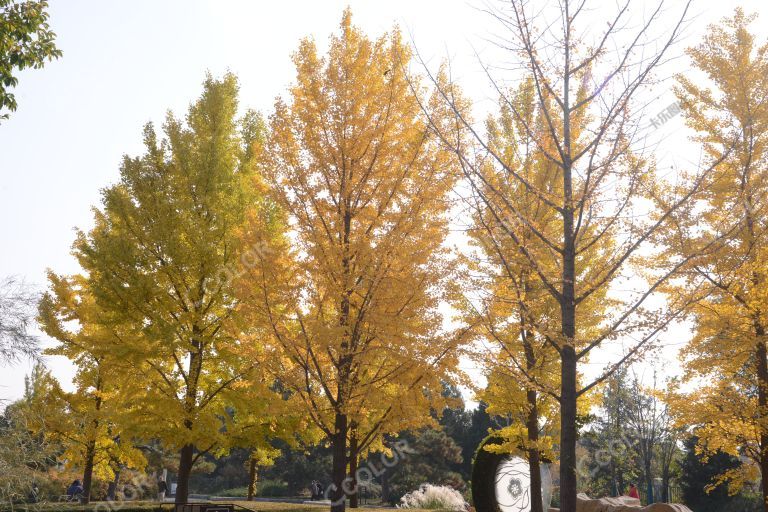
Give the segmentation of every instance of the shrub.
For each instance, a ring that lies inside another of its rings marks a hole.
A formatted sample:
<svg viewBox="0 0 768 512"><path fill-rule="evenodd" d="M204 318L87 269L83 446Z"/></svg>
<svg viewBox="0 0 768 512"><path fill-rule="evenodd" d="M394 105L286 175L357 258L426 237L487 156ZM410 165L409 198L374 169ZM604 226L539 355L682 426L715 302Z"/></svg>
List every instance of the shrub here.
<svg viewBox="0 0 768 512"><path fill-rule="evenodd" d="M398 508L439 509L457 511L466 511L468 506L461 493L451 487L426 484L422 484L419 489L405 495L401 498L401 502Z"/></svg>
<svg viewBox="0 0 768 512"><path fill-rule="evenodd" d="M247 487L235 487L237 488L224 489L217 491L212 494L213 496L226 497L243 497L247 496Z"/></svg>
<svg viewBox="0 0 768 512"><path fill-rule="evenodd" d="M286 482L279 480L264 480L257 483L256 495L266 497L284 497L289 495Z"/></svg>
<svg viewBox="0 0 768 512"><path fill-rule="evenodd" d="M260 497L288 497L288 491L287 484L280 480L273 480L267 479L262 481L257 482L257 486L255 492L255 496ZM238 487L220 490L212 493L213 496L238 497L247 497L247 487L243 486L244 487Z"/></svg>

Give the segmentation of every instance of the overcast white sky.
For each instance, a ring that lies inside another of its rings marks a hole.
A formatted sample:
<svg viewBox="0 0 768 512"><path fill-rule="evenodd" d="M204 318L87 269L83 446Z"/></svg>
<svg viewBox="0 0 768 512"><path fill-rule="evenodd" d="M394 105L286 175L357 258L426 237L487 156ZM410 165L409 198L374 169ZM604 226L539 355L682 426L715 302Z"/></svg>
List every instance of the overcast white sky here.
<svg viewBox="0 0 768 512"><path fill-rule="evenodd" d="M220 1L145 0L117 1L91 0L51 0L51 23L65 56L42 70L22 72L15 90L20 109L0 126L0 276L17 275L42 289L47 267L64 274L79 270L69 253L76 226L87 229L91 224L91 206L99 204L101 188L116 181L121 155L141 153L141 127L149 120L161 123L167 109L182 114L199 92L207 69L217 76L230 69L241 78L241 105L269 113L275 97L283 92L295 77L290 57L301 37L313 35L321 46L336 29L345 6L352 6L354 22L374 37L398 23L432 64L451 56L455 77L482 108L493 94L473 54L492 55L485 38L499 32L489 17L478 10L484 3L480 0ZM684 42L675 52L698 41L708 24L730 14L736 5L762 14L753 27L760 35L768 33L768 3L763 0L724 1L701 0L694 2L691 25ZM695 159L696 150L686 143L682 122L677 117L657 131L661 142L656 154L665 162ZM0 369L0 398L9 399L20 397L29 362ZM48 357L47 362L66 387L71 383L72 369L66 360ZM668 334L664 356L671 359L688 334L679 327ZM663 84L655 93L659 112L675 99ZM615 8L614 0L591 1L597 10ZM675 374L676 363L658 365L665 374ZM685 71L685 60L679 60L670 71ZM681 4L681 0L668 0L673 9ZM602 365L598 356L592 364ZM646 0L634 0L642 7Z"/></svg>

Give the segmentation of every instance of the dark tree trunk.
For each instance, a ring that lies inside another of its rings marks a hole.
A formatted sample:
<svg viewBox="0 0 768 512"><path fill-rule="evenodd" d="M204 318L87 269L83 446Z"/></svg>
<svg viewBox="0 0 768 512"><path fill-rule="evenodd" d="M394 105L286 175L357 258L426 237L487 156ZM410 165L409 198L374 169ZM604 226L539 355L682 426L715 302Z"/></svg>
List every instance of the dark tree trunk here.
<svg viewBox="0 0 768 512"><path fill-rule="evenodd" d="M570 163L566 162L564 177L565 208L563 213L564 241L561 308L561 324L563 338L561 352L561 430L560 449L561 453L560 468L560 512L576 512L577 477L576 472L577 410L577 357L575 343L576 326L575 321L575 249L573 237L573 211L571 205L571 186Z"/></svg>
<svg viewBox="0 0 768 512"><path fill-rule="evenodd" d="M646 501L647 501L646 505L651 505L649 504L655 503L655 498L653 490L653 482L650 456L649 454L649 459L645 463L645 469L644 467L646 478Z"/></svg>
<svg viewBox="0 0 768 512"><path fill-rule="evenodd" d="M90 497L91 491L95 452L95 440L91 440L88 444L86 450L83 478L83 490L82 503L87 504L90 502Z"/></svg>
<svg viewBox="0 0 768 512"><path fill-rule="evenodd" d="M115 471L115 475L113 481L109 483L107 493L107 501L116 501L116 494L117 488L119 484L121 471L119 469Z"/></svg>
<svg viewBox="0 0 768 512"><path fill-rule="evenodd" d="M344 489L347 472L347 450L348 420L346 415L337 412L335 416L335 432L331 439L332 449L332 484L330 497L331 501L331 512L344 512L346 498Z"/></svg>
<svg viewBox="0 0 768 512"><path fill-rule="evenodd" d="M537 448L531 448L529 451L529 461L531 488L531 512L543 512L542 484L540 462L540 455ZM528 440L534 445L538 440L538 415L536 405L536 391L530 390L527 392L529 405L532 407L527 419Z"/></svg>
<svg viewBox="0 0 768 512"><path fill-rule="evenodd" d="M756 350L758 385L758 395L759 413L761 422L760 431L760 459L761 481L763 503L762 510L768 511L768 431L762 422L768 412L768 355L765 342L765 331L761 324L758 324L756 331L758 341Z"/></svg>
<svg viewBox="0 0 768 512"><path fill-rule="evenodd" d="M175 503L187 503L189 494L189 480L193 464L193 458L194 446L191 444L187 444L181 448L176 492L175 497Z"/></svg>
<svg viewBox="0 0 768 512"><path fill-rule="evenodd" d="M390 494L391 494L389 478L389 470L384 470L381 476L381 484L382 502L386 503L390 502Z"/></svg>
<svg viewBox="0 0 768 512"><path fill-rule="evenodd" d="M560 466L560 512L576 512L577 479L576 470L577 414L577 358L575 342L576 326L576 296L575 291L576 269L576 250L574 232L573 178L573 163L571 159L571 146L570 75L566 71L563 86L563 207L562 211L563 225L562 278L560 301L561 313L561 388L560 407L561 411ZM566 40L565 69L570 70L570 49ZM566 19L569 15L567 2L565 2Z"/></svg>
<svg viewBox="0 0 768 512"><path fill-rule="evenodd" d="M184 421L184 427L188 430L192 430L193 424L191 417L196 407L198 383L202 367L202 344L197 340L199 335L199 329L194 325L193 330L192 344L196 350L190 352L189 366L185 402L185 410L187 417ZM176 492L175 497L175 503L187 503L189 495L189 480L194 462L194 445L190 443L185 445L181 448Z"/></svg>
<svg viewBox="0 0 768 512"><path fill-rule="evenodd" d="M349 498L350 504L350 508L359 508L359 492L358 483L356 478L356 474L358 467L358 441L356 436L352 435L350 438L349 457L349 478L351 482L349 488L353 490Z"/></svg>
<svg viewBox="0 0 768 512"><path fill-rule="evenodd" d="M342 264L344 289L339 308L339 326L345 330L340 344L341 354L339 359L336 404L336 409L334 421L334 433L331 438L332 450L332 473L331 512L344 512L346 503L345 482L347 474L347 438L349 431L349 424L347 416L343 411L346 395L345 391L349 381L352 357L349 353L350 343L348 330L350 313L350 299L352 292L350 270L350 240L352 217L349 205L351 199L347 192L346 169L341 184L340 196L344 198L343 203L343 241Z"/></svg>
<svg viewBox="0 0 768 512"><path fill-rule="evenodd" d="M257 469L256 460L252 457L249 462L249 479L247 499L248 501L252 501L254 497L256 488L257 478Z"/></svg>
<svg viewBox="0 0 768 512"><path fill-rule="evenodd" d="M664 503L669 503L670 500L669 495L670 476L669 472L669 468L665 466L662 470L662 478L661 501Z"/></svg>
<svg viewBox="0 0 768 512"><path fill-rule="evenodd" d="M100 393L102 389L102 382L100 376L97 374L96 383L95 413L96 415L91 423L91 436L86 448L86 453L83 478L83 492L82 503L87 504L90 502L95 453L96 451L96 444L100 422L98 416L102 403L102 398Z"/></svg>
<svg viewBox="0 0 768 512"><path fill-rule="evenodd" d="M618 478L617 480L619 488L618 491L618 495L620 496L624 494L626 488L626 484L623 471L619 471L618 474Z"/></svg>
<svg viewBox="0 0 768 512"><path fill-rule="evenodd" d="M539 438L539 420L537 404L537 392L533 389L527 389L527 399L529 410L527 418L526 425L528 440L531 445L528 455L530 474L531 506L531 512L543 512L542 484L541 477L540 454L537 445ZM527 370L533 372L536 365L536 357L524 327L523 334Z"/></svg>
<svg viewBox="0 0 768 512"><path fill-rule="evenodd" d="M576 358L574 346L564 346L562 350L561 422L560 494L560 512L576 512L576 491L577 487L576 466L577 413L576 406Z"/></svg>

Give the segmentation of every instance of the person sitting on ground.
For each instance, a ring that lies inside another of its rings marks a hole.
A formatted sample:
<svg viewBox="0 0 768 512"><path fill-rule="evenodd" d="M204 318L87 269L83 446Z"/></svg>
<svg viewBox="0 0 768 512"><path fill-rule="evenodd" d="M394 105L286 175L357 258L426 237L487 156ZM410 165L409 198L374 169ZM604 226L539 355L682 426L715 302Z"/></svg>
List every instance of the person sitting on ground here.
<svg viewBox="0 0 768 512"><path fill-rule="evenodd" d="M69 487L66 492L69 500L72 501L79 500L82 496L84 494L84 490L79 480L74 480L72 484Z"/></svg>
<svg viewBox="0 0 768 512"><path fill-rule="evenodd" d="M637 488L634 483L630 483L629 486L628 495L629 497L639 499L639 493Z"/></svg>
<svg viewBox="0 0 768 512"><path fill-rule="evenodd" d="M317 481L313 479L310 485L311 496L311 500L314 501L318 499L317 486Z"/></svg>
<svg viewBox="0 0 768 512"><path fill-rule="evenodd" d="M28 502L31 503L38 503L39 497L39 488L37 484L33 483L28 496Z"/></svg>

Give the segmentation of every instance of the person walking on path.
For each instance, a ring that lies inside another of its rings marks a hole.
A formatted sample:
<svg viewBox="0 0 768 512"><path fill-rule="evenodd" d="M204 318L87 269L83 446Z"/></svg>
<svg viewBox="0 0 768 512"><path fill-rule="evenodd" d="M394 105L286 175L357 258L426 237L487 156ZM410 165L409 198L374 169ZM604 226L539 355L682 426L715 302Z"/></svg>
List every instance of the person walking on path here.
<svg viewBox="0 0 768 512"><path fill-rule="evenodd" d="M158 482L158 493L159 501L162 502L165 500L165 496L167 492L167 485L165 481L161 478L160 478Z"/></svg>

